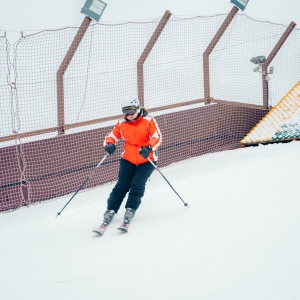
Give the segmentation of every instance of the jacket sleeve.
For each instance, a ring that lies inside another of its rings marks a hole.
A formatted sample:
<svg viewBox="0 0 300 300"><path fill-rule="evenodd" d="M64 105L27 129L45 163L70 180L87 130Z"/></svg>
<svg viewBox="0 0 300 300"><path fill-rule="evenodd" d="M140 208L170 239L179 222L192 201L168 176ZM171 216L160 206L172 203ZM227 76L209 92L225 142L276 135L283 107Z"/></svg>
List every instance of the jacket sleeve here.
<svg viewBox="0 0 300 300"><path fill-rule="evenodd" d="M160 145L162 141L162 137L160 129L155 119L155 118L152 117L150 121L150 126L149 130L150 134L150 139L148 143L148 144L152 149L154 151L158 150L157 149Z"/></svg>
<svg viewBox="0 0 300 300"><path fill-rule="evenodd" d="M121 137L120 127L120 123L118 122L113 129L112 132L106 135L104 140L103 145L104 146L108 144L116 144Z"/></svg>

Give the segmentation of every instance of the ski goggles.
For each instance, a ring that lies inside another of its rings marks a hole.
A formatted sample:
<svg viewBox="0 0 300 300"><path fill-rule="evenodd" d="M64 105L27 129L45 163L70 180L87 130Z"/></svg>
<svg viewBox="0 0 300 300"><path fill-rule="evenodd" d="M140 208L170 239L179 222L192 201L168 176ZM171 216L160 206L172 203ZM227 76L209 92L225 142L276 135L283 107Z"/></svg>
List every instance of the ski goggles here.
<svg viewBox="0 0 300 300"><path fill-rule="evenodd" d="M122 108L122 111L125 116L130 116L134 115L137 111L137 108L134 106L130 106L132 107L126 107Z"/></svg>

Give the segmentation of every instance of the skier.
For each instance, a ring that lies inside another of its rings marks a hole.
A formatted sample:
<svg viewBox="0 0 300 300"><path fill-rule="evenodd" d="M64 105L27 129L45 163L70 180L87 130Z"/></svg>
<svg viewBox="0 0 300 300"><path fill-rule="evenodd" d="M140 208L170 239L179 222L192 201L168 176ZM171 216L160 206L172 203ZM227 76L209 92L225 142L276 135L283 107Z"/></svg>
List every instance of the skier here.
<svg viewBox="0 0 300 300"><path fill-rule="evenodd" d="M148 161L148 157L155 165L157 160L157 155L156 151L160 145L162 140L162 136L158 125L154 117L151 116L145 108L140 106L139 98L133 96L128 96L121 103L124 117L117 122L111 133L106 135L103 145L107 153L113 155L116 149L116 144L121 137L124 141L124 150L120 161L118 179L107 201L107 209L104 214L104 219L103 223L106 227L118 211L127 193L129 192L125 207L126 209L124 217L124 230L126 231L128 226L135 214L141 203L145 190L146 183L155 167Z"/></svg>

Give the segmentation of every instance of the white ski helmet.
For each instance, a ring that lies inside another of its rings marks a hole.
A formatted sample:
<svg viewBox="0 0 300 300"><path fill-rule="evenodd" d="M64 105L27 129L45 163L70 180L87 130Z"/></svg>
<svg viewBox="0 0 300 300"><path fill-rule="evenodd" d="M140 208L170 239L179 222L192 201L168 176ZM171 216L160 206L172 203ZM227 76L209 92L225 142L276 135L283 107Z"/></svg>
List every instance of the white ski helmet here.
<svg viewBox="0 0 300 300"><path fill-rule="evenodd" d="M121 103L122 109L123 112L124 108L129 107L127 108L134 107L135 107L138 112L140 111L140 103L138 98L134 96L129 96L125 98L124 98Z"/></svg>

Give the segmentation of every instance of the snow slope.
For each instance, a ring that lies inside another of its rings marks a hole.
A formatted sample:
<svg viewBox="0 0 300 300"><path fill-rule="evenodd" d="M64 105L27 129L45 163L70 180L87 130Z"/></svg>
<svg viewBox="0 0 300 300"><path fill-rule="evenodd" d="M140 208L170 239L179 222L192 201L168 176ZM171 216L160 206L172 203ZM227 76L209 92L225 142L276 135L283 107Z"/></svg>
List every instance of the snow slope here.
<svg viewBox="0 0 300 300"><path fill-rule="evenodd" d="M135 217L127 234L120 233L116 228L121 223L124 211L124 204L103 237L96 236L91 230L100 224L106 205L106 200L113 186L108 185L79 193L58 218L56 214L65 204L71 196L17 210L11 213L0 213L0 280L1 284L0 299L7 300L83 300L151 300L155 299L162 300L259 300L300 299L300 234L300 200L299 195L300 143L295 141L290 143L246 148L206 155L160 169L184 200L190 204L187 209L157 171L152 174L141 206Z"/></svg>

